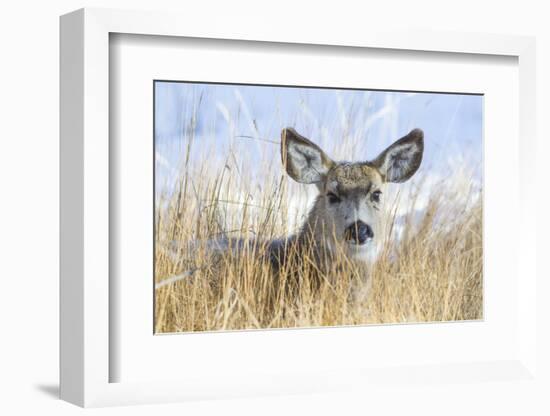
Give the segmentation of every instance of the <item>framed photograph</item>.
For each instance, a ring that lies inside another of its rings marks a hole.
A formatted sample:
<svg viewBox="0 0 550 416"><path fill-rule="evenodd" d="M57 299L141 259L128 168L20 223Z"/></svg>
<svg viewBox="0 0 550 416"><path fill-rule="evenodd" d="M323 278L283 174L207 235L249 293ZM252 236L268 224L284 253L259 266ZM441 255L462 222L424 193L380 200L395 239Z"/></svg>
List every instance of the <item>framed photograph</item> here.
<svg viewBox="0 0 550 416"><path fill-rule="evenodd" d="M483 318L483 229L482 206L483 163L483 95L263 85L205 83L167 80L154 80L155 333L332 326L390 323L479 320Z"/></svg>
<svg viewBox="0 0 550 416"><path fill-rule="evenodd" d="M329 34L314 25L306 35L297 28L283 32L268 22L245 36L234 34L229 26L180 25L178 16L156 13L85 9L61 17L61 398L84 407L348 390L361 392L420 383L431 389L435 383L536 382L536 287L534 217L524 214L533 209L529 171L533 159L535 91L533 39L501 35L400 33Z"/></svg>

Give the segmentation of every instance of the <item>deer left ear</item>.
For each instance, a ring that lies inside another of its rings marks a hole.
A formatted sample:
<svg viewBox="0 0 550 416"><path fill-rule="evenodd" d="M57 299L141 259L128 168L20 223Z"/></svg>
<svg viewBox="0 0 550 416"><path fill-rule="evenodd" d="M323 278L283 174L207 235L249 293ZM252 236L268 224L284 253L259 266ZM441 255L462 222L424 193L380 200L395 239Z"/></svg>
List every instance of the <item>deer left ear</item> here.
<svg viewBox="0 0 550 416"><path fill-rule="evenodd" d="M407 180L414 175L420 166L422 159L424 146L423 139L424 135L422 129L413 129L410 133L398 140L381 153L371 164L377 167L384 178L386 182L390 182L399 183Z"/></svg>

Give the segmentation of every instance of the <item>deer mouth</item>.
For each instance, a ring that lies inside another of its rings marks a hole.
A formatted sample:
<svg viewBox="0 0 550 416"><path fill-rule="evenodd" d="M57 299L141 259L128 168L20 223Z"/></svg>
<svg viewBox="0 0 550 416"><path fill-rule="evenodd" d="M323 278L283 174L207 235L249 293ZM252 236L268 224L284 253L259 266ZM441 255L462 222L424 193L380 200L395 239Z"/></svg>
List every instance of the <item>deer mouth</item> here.
<svg viewBox="0 0 550 416"><path fill-rule="evenodd" d="M367 238L367 239L363 241L351 240L346 240L347 245L351 251L352 252L362 252L369 249L372 245L373 238Z"/></svg>
<svg viewBox="0 0 550 416"><path fill-rule="evenodd" d="M347 243L352 246L364 246L371 242L372 240L372 238L367 238L367 239L363 241L351 240L347 240Z"/></svg>

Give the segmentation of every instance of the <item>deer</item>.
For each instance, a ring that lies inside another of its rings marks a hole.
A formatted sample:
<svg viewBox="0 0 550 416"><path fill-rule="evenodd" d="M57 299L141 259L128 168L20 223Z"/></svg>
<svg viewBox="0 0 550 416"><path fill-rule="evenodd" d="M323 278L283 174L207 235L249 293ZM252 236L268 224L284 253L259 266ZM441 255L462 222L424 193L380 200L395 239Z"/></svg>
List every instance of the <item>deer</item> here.
<svg viewBox="0 0 550 416"><path fill-rule="evenodd" d="M402 183L410 179L418 170L421 164L424 150L424 132L417 127L393 143L372 160L351 162L347 161L334 161L314 142L301 135L293 127L282 128L280 150L283 168L289 177L300 184L317 186L318 193L303 223L295 234L269 241L248 240L234 238L209 241L210 250L218 253L231 252L238 255L239 251L252 247L270 263L275 275L283 269L299 266L307 254L308 261L313 261L316 270L326 274L338 258L343 256L360 265L367 264L375 250L377 239L381 238L381 213L384 190L388 183Z"/></svg>
<svg viewBox="0 0 550 416"><path fill-rule="evenodd" d="M381 232L381 217L380 213L385 186L389 183L403 183L412 177L420 167L424 150L423 131L417 128L393 143L372 160L353 162L332 160L319 146L300 134L294 128L284 128L281 134L281 157L284 168L289 177L298 183L316 186L319 192L304 222L297 233L286 238L274 241L267 245L274 266L279 267L286 262L289 247L299 254L305 246L313 251L315 259L321 263L330 262L338 253L336 248L343 248L345 254L355 261L365 262L372 257L376 240Z"/></svg>

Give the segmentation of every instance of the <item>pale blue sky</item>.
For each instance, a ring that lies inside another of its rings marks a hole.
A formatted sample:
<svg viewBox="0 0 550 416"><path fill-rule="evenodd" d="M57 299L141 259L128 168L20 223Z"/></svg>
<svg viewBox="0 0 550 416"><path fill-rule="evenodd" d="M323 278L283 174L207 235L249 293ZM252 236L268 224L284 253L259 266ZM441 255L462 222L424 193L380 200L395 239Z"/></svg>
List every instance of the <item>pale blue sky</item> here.
<svg viewBox="0 0 550 416"><path fill-rule="evenodd" d="M238 85L201 84L170 82L155 82L155 135L157 186L165 187L177 173L185 157L189 137L193 137L190 160L206 153L213 166L218 162L223 163L230 148L244 163L271 156L277 160L279 148L276 144L237 136L251 136L278 142L281 128L292 126L331 153L339 153L341 158L357 160L372 159L387 146L413 128L423 128L425 135L425 153L422 169L442 177L452 174L457 167L466 167L473 172L472 179L481 183L483 121L483 97L478 95L417 93ZM353 144L346 147L346 141Z"/></svg>

